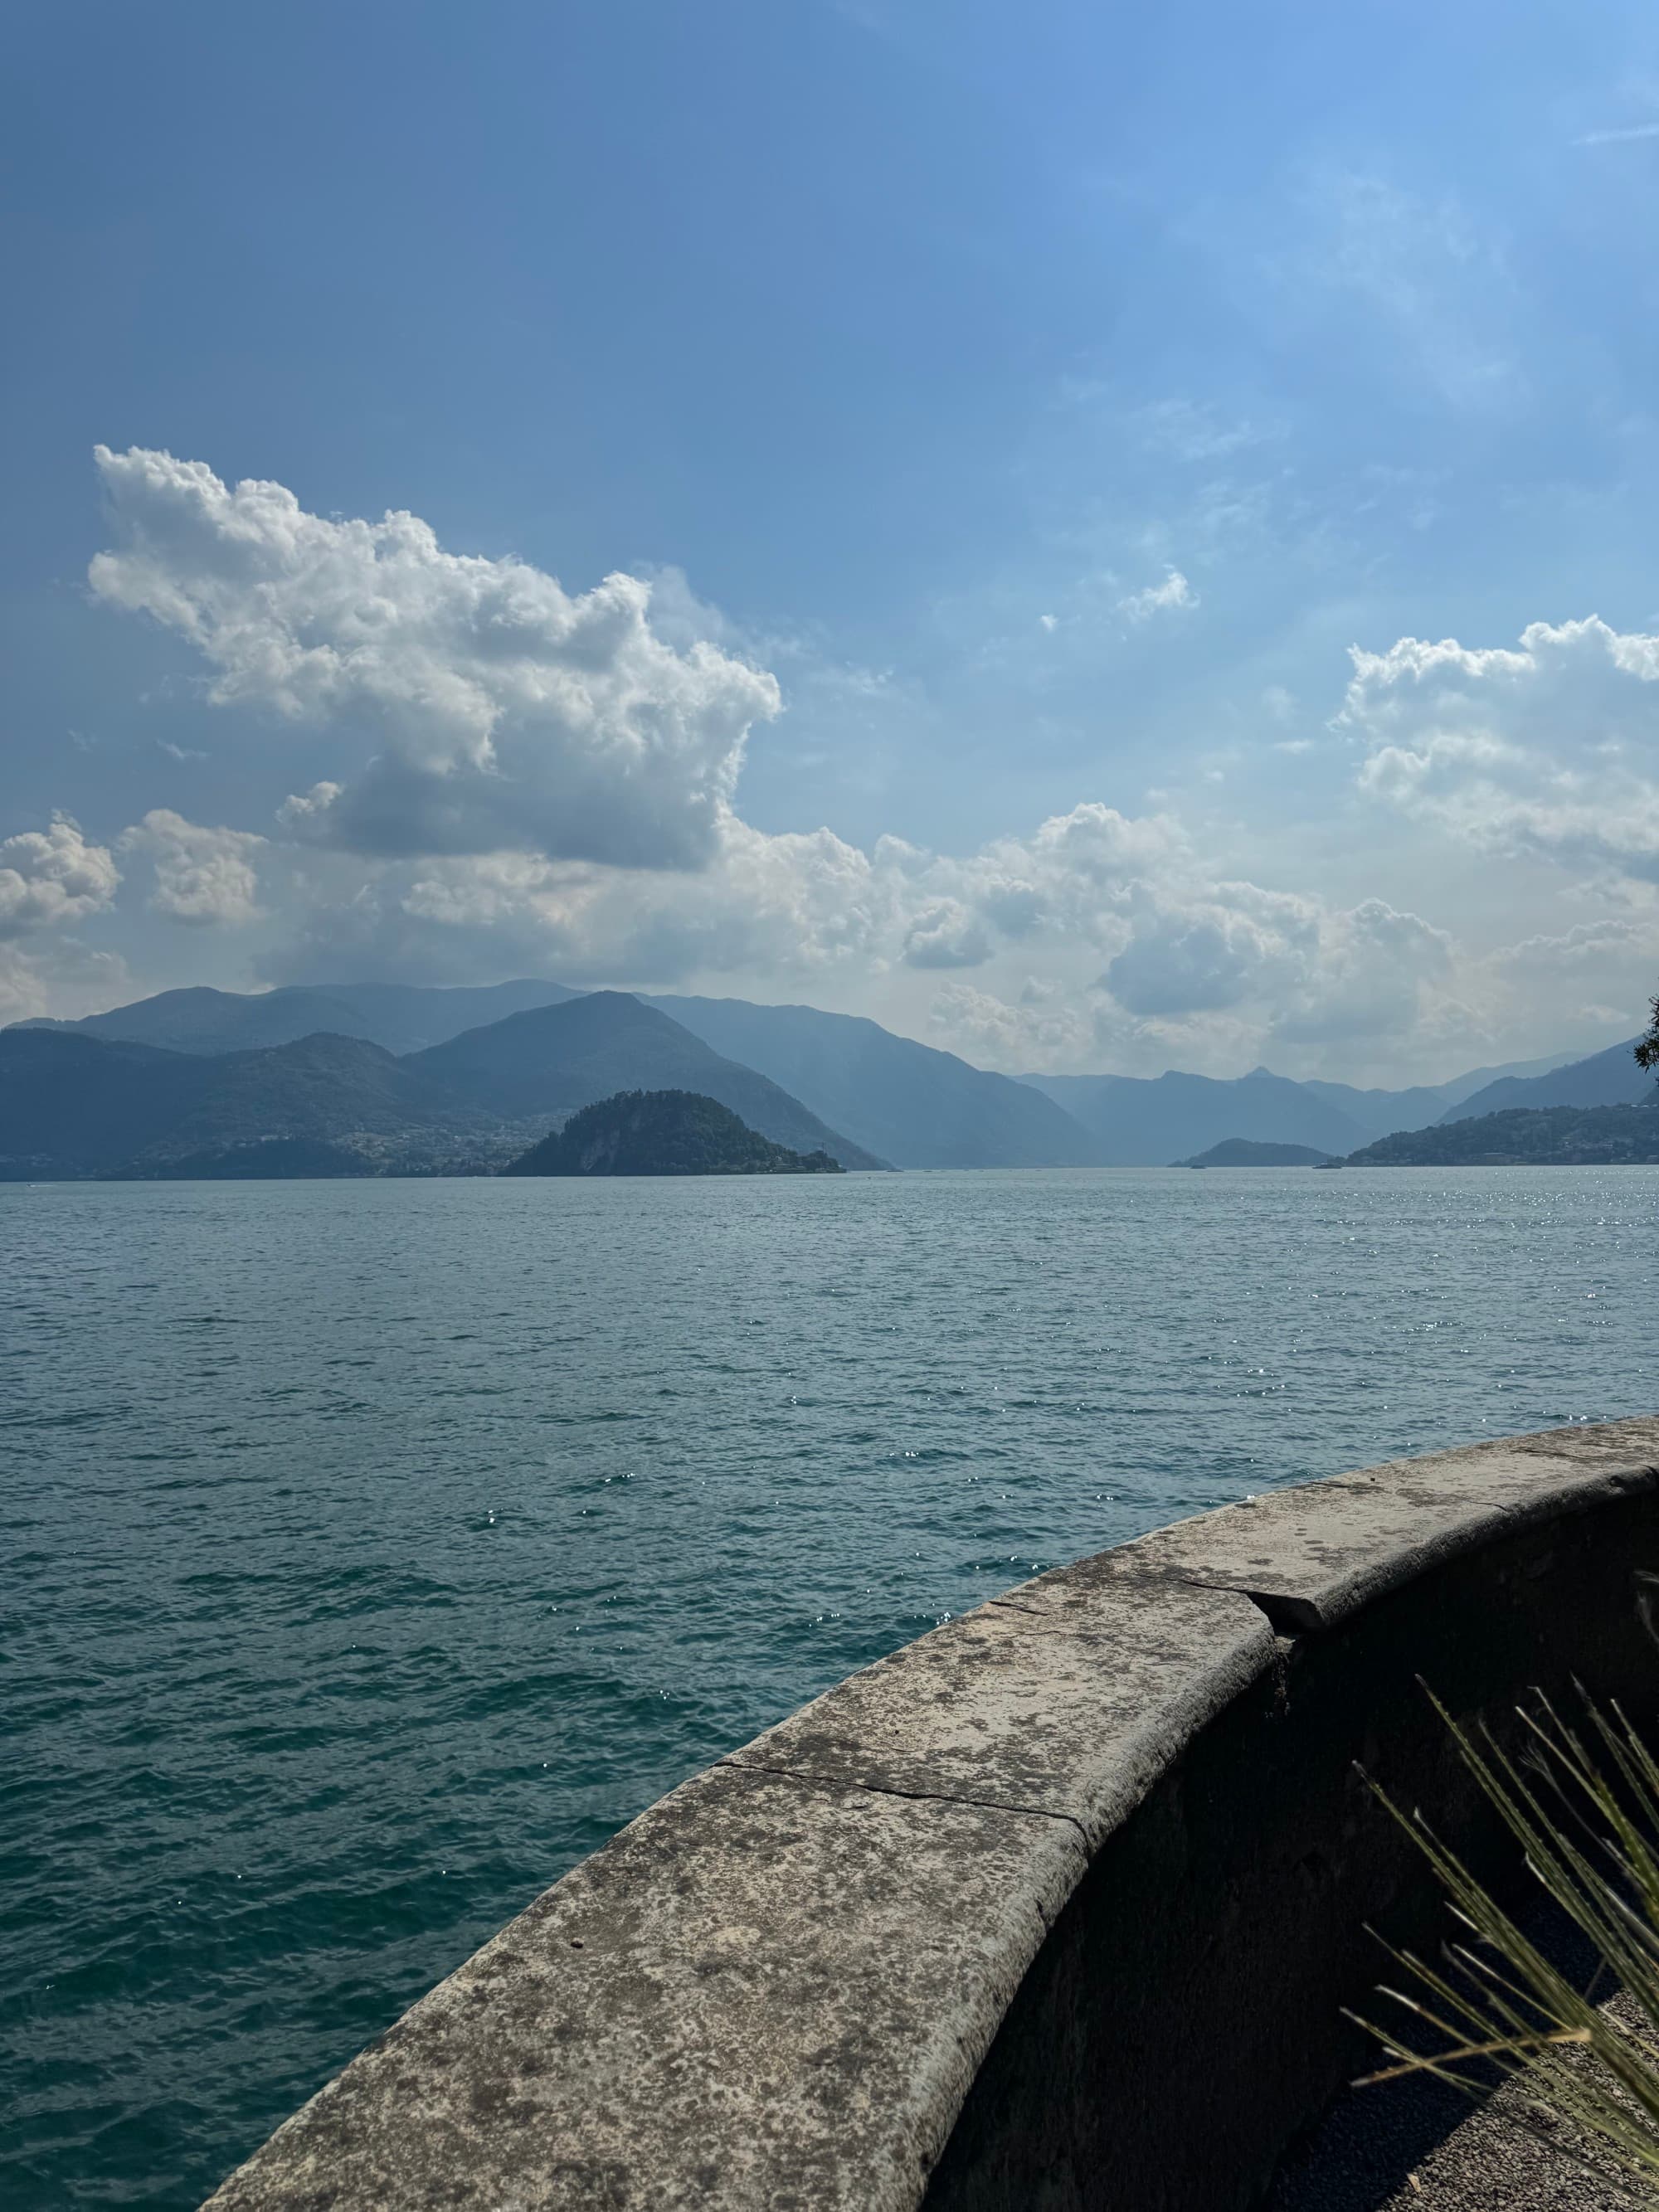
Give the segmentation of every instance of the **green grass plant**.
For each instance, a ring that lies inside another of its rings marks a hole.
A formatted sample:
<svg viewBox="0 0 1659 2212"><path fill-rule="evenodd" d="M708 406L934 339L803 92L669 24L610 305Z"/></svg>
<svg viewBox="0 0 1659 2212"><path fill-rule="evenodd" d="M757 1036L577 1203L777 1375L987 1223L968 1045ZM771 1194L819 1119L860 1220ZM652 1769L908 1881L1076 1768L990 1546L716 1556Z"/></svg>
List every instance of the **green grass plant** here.
<svg viewBox="0 0 1659 2212"><path fill-rule="evenodd" d="M1394 2031L1349 2014L1382 2045L1390 2063L1365 2078L1367 2085L1423 2072L1483 2097L1498 2077L1519 2076L1524 2099L1606 2154L1622 2172L1659 2191L1659 1766L1617 1705L1604 1711L1586 1698L1587 1734L1574 1730L1541 1694L1519 1713L1522 1733L1518 1756L1504 1749L1486 1729L1466 1729L1434 1700L1465 1764L1523 1852L1529 1872L1592 1945L1601 1966L1582 1990L1437 1837L1419 1813L1407 1814L1371 1783L1388 1811L1425 1853L1448 1895L1460 1931L1437 1966L1389 1946L1405 1986L1379 1989L1411 2023ZM1609 2016L1596 2002L1616 1984L1625 1992L1635 2025Z"/></svg>

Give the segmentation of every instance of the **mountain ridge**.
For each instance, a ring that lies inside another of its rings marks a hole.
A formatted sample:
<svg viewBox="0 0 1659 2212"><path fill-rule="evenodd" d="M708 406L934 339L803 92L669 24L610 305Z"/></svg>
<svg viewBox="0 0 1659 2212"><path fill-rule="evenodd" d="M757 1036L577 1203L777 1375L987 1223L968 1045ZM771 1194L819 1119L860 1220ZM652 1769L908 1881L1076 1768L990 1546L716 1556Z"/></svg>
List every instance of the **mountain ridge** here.
<svg viewBox="0 0 1659 2212"><path fill-rule="evenodd" d="M48 1030L14 1029L0 1033L0 1180L81 1177L138 1169L274 1139L344 1145L361 1159L360 1173L407 1158L440 1158L466 1145L483 1152L501 1138L500 1121L407 1067L407 1063L367 1040L318 1034L277 1046L210 1056Z"/></svg>
<svg viewBox="0 0 1659 2212"><path fill-rule="evenodd" d="M1093 1133L1107 1156L1105 1164L1117 1165L1161 1164L1230 1139L1301 1144L1328 1154L1345 1155L1368 1139L1368 1132L1340 1109L1310 1094L1291 1079L1258 1070L1239 1079L1215 1079L1170 1071L1157 1078L1030 1076L1024 1079L1052 1097Z"/></svg>
<svg viewBox="0 0 1659 2212"><path fill-rule="evenodd" d="M727 1059L668 1015L629 993L598 992L510 1016L408 1057L406 1063L499 1114L515 1118L578 1109L625 1090L682 1091L711 1097L763 1136L794 1152L827 1152L846 1169L879 1170L890 1164L841 1133L781 1085L750 1066Z"/></svg>
<svg viewBox="0 0 1659 2212"><path fill-rule="evenodd" d="M492 986L420 986L364 983L283 986L264 993L230 993L204 985L166 991L69 1024L37 1019L9 1026L57 1030L207 1054L278 1045L318 1033L362 1037L397 1054L422 1049L468 1029L542 1005L564 1002L582 994L544 979L520 979Z"/></svg>
<svg viewBox="0 0 1659 2212"><path fill-rule="evenodd" d="M738 1000L658 995L647 1000L720 1051L769 1075L863 1146L902 1168L1064 1166L1102 1164L1097 1146L1074 1118L1051 1101L1030 1104L1020 1079L978 1068L953 1054L896 1035L869 1019L793 1005L769 1006Z"/></svg>
<svg viewBox="0 0 1659 2212"><path fill-rule="evenodd" d="M1632 1038L1533 1078L1501 1078L1458 1102L1437 1119L1448 1124L1509 1109L1544 1109L1560 1107L1589 1108L1644 1103L1659 1095L1654 1075L1636 1064L1633 1054L1638 1038Z"/></svg>
<svg viewBox="0 0 1659 2212"><path fill-rule="evenodd" d="M215 1057L328 1034L374 1042L410 1059L517 1018L586 1000L628 1000L661 1016L725 1064L714 1081L741 1117L747 1104L771 1121L763 1133L799 1151L836 1136L844 1165L890 1163L919 1168L1158 1164L1229 1139L1297 1144L1343 1156L1390 1134L1512 1107L1639 1103L1650 1088L1623 1043L1589 1055L1550 1054L1398 1090L1280 1076L1264 1067L1230 1079L1168 1069L1159 1076L1001 1074L859 1017L805 1006L686 994L586 993L541 977L480 987L322 982L240 994L203 986L159 994L79 1021L11 1025ZM697 1076L695 1044L683 1041L675 1054L642 1037L637 1065L620 1057L592 1072L588 1097L626 1088L711 1088ZM584 1085L526 1089L516 1103L532 1115L576 1109ZM752 1083L767 1082L793 1103L762 1104Z"/></svg>

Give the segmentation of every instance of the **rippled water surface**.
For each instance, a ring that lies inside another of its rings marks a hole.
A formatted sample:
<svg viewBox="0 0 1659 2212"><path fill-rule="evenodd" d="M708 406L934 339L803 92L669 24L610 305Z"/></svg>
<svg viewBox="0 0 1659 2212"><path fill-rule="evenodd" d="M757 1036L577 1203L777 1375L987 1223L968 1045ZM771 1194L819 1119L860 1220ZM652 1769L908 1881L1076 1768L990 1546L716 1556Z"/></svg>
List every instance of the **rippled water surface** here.
<svg viewBox="0 0 1659 2212"><path fill-rule="evenodd" d="M5 1778L0 1804L0 2203L191 2207L291 2108L513 1912L665 1788L859 1664L1036 1570L1245 1492L1460 1439L1655 1408L1659 1170L1122 1171L715 1181L0 1187L0 1587Z"/></svg>

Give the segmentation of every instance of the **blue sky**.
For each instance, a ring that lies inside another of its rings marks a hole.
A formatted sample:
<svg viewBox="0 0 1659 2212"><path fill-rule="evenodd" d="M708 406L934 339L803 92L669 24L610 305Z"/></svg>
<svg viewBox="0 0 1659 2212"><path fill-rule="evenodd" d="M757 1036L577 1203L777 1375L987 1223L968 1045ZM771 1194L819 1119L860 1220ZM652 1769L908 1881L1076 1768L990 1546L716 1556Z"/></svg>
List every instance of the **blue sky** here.
<svg viewBox="0 0 1659 2212"><path fill-rule="evenodd" d="M1659 19L1636 6L985 5L896 0L684 5L86 5L22 8L0 107L0 246L6 268L0 611L9 681L0 729L0 1014L76 1011L167 985L374 974L461 981L529 972L836 1005L999 1065L1413 1076L1630 1033L1659 967L1659 579L1652 553ZM389 510L421 519L421 545L373 534ZM210 489L283 487L289 508Z"/></svg>

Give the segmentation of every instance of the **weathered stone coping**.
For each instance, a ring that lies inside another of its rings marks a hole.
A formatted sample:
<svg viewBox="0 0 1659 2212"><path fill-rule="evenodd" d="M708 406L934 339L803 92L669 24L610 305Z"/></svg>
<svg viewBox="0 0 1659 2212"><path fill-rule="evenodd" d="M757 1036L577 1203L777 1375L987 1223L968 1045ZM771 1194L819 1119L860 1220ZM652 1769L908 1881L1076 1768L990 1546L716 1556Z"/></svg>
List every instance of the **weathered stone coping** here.
<svg viewBox="0 0 1659 2212"><path fill-rule="evenodd" d="M1628 1625L1632 1567L1659 1565L1659 1418L1498 1440L1296 1487L1200 1516L1029 1582L862 1671L658 1802L516 1918L299 2112L209 2201L216 2212L459 2207L611 2212L711 2205L750 2212L915 2212L917 2207L1243 2204L1340 2073L1333 2002L1356 1972L1350 1928L1389 1904L1410 1871L1350 1779L1357 1750L1379 1761L1411 1735L1411 1785L1447 1807L1456 1792L1409 1676L1420 1667L1466 1711L1519 1691L1559 1636L1565 1663L1627 1691L1638 1663Z"/></svg>

